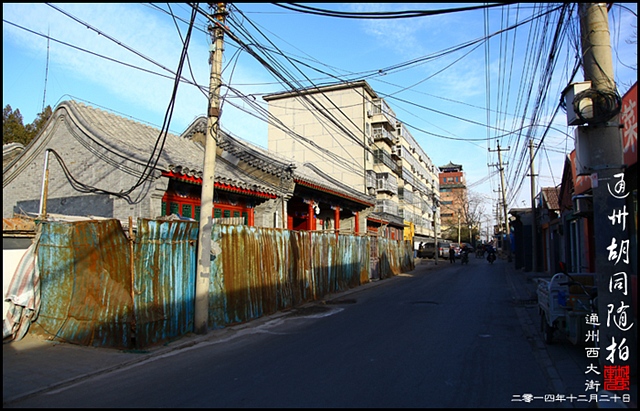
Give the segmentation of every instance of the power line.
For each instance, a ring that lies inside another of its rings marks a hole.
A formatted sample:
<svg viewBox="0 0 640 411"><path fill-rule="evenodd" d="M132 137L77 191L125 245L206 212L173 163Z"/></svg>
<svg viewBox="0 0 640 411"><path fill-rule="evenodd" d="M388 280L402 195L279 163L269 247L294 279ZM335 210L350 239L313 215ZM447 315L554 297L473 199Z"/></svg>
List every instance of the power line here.
<svg viewBox="0 0 640 411"><path fill-rule="evenodd" d="M136 189L148 181L156 167L160 157L166 140L167 134L173 111L177 91L181 76L181 72L185 62L194 20L197 13L193 10L191 24L185 38L179 64L174 83L173 93L166 112L164 122L149 158L144 167L143 171L139 173L138 180L128 189L117 192L88 185L81 182L72 175L66 166L61 156L53 150L50 150L56 157L62 168L65 175L73 188L77 191L85 193L90 193L110 195L125 199L130 203L134 203L130 196Z"/></svg>
<svg viewBox="0 0 640 411"><path fill-rule="evenodd" d="M386 19L409 18L422 17L476 10L504 6L513 3L501 3L488 5L436 10L418 10L398 11L376 12L343 12L312 7L294 3L286 3L289 5L285 5L278 3L273 4L286 9L304 13L330 17L361 19Z"/></svg>

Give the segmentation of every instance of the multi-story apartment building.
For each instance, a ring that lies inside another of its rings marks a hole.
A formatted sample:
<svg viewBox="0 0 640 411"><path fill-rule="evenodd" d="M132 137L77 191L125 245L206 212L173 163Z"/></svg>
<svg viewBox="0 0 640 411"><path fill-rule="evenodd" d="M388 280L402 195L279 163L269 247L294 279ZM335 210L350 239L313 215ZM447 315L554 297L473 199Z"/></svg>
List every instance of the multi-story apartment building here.
<svg viewBox="0 0 640 411"><path fill-rule="evenodd" d="M442 231L451 239L459 239L460 235L461 225L466 226L465 208L467 204L467 191L465 175L462 165L454 164L450 162L440 168L439 180L440 184Z"/></svg>
<svg viewBox="0 0 640 411"><path fill-rule="evenodd" d="M376 207L367 217L368 231L381 231L386 237L402 239L406 229L413 230L416 242L431 240L439 229L438 207L439 195L438 169L399 120L387 102L376 93L365 80L273 94L263 97L269 103L269 114L277 121L268 125L268 149L303 163L311 163L325 173L361 192L376 195Z"/></svg>

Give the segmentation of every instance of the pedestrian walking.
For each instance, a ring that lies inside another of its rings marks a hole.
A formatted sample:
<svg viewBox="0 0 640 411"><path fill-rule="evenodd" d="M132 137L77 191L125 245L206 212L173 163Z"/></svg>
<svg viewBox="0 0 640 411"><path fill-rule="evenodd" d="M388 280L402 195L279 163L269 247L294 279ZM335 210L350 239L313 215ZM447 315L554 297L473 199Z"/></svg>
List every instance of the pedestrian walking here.
<svg viewBox="0 0 640 411"><path fill-rule="evenodd" d="M450 263L455 263L455 251L452 246L449 250L449 259Z"/></svg>

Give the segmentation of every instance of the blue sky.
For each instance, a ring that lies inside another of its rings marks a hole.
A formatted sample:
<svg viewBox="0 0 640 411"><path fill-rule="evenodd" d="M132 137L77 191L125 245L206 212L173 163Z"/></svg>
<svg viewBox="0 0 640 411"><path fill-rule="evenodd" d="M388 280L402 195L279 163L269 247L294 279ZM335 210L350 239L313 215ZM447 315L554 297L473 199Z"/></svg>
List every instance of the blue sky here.
<svg viewBox="0 0 640 411"><path fill-rule="evenodd" d="M548 132L522 117L527 109L531 114L535 96L541 94L546 97L534 123L548 125L563 88L568 84L575 56L577 11L569 16L574 22L564 41L547 88L541 89L542 67L532 56L549 45L540 43L542 29L553 30L555 23L544 25L527 24L492 37L489 42L476 41L543 11L539 4L529 3L421 17L394 19L350 19L306 14L265 3L233 3L227 26L240 36L242 26L262 45L276 49L299 62L292 65L280 56L275 57L292 76L304 84L324 84L366 75L367 81L390 105L437 167L451 162L463 165L469 188L487 201L486 212L491 213L497 201L500 182L496 165L498 140L504 150L509 207L530 207L530 189L528 173L527 135L544 143L535 156L536 188L559 185L565 156L574 148L572 127L566 126L566 115L560 110ZM173 73L177 68L190 14L187 4L171 4L171 11L182 19L176 23L170 16L167 4L108 3L96 4L3 4L3 103L21 111L25 123L31 123L46 104L54 106L71 97L161 127L172 95ZM226 97L221 118L222 128L266 148L267 144L267 123L245 111L256 112L255 107L236 96L236 89L265 108L261 95L285 90L272 74L226 35L225 40L223 81L232 87L221 90ZM612 7L609 18L615 76L621 94L637 80L637 50L637 4L623 3ZM180 134L195 118L206 113L207 97L198 87L181 82L170 126L172 132ZM205 18L198 14L189 47L190 70L186 67L181 74L202 86L209 87L208 43ZM348 12L452 9L473 6L481 3L392 3L309 3L314 7ZM507 134L524 126L524 133ZM584 80L580 69L574 81Z"/></svg>

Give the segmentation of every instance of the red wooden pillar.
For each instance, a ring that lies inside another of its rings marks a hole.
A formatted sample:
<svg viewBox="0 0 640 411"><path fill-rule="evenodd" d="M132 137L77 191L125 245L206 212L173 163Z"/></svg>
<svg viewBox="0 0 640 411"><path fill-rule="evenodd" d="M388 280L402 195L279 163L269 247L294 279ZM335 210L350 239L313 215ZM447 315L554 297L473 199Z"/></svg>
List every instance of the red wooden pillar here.
<svg viewBox="0 0 640 411"><path fill-rule="evenodd" d="M359 212L356 212L355 215L355 225L354 223L355 233L358 234L359 232Z"/></svg>
<svg viewBox="0 0 640 411"><path fill-rule="evenodd" d="M339 206L335 206L334 208L334 212L335 226L336 233L339 231L340 227L340 210L341 210Z"/></svg>
<svg viewBox="0 0 640 411"><path fill-rule="evenodd" d="M316 223L314 207L313 208L314 202L310 200L308 207L308 229L312 231L317 229L316 228Z"/></svg>

